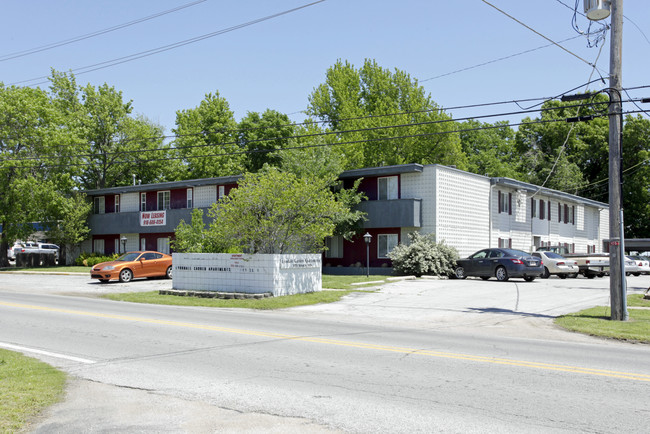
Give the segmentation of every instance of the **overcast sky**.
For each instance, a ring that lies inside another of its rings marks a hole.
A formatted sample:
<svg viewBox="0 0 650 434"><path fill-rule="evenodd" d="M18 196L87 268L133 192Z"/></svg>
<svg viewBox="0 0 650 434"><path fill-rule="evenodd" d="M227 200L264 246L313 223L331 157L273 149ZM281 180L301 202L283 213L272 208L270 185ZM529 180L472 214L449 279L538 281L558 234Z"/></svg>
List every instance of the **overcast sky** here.
<svg viewBox="0 0 650 434"><path fill-rule="evenodd" d="M78 84L112 85L133 101L135 111L164 126L168 134L175 125L176 111L196 107L207 93L218 91L229 103L238 121L249 111L279 110L300 121L312 89L324 81L326 70L340 58L360 67L366 58L374 59L384 68L404 70L417 79L434 100L456 118L520 111L515 104L458 110L451 107L556 96L609 73L609 32L605 43L589 48L587 39L572 28L574 0L491 0L490 3L553 41L561 43L567 52L480 0L327 0L275 17L271 16L310 4L310 0L204 0L65 0L4 0L2 6L3 24L0 29L0 81L8 84L48 86L41 77L48 76L51 68L76 71ZM623 58L623 87L650 86L650 3L646 0L626 0L624 5ZM106 62L204 36L204 40L83 74L81 68ZM9 56L146 18L182 6L187 7L107 33L19 57ZM580 0L576 23L585 32L589 26ZM503 118L515 123L522 115L482 118L490 123ZM632 97L650 97L650 88L630 91ZM590 87L598 91L608 85L597 81Z"/></svg>

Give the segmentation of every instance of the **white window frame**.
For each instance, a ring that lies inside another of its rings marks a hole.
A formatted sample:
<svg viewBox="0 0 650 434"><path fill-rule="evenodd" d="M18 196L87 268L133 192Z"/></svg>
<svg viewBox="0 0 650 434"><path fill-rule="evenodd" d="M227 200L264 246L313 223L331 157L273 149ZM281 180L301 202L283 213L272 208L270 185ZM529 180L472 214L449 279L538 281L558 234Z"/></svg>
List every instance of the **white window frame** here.
<svg viewBox="0 0 650 434"><path fill-rule="evenodd" d="M225 196L225 186L221 185L219 186L218 187L218 200Z"/></svg>
<svg viewBox="0 0 650 434"><path fill-rule="evenodd" d="M395 247L398 245L399 239L398 234L377 234L377 257L381 259L382 258L388 258L387 254Z"/></svg>
<svg viewBox="0 0 650 434"><path fill-rule="evenodd" d="M499 199L500 201L498 205L500 210L499 213L503 213L511 215L512 213L510 209L511 199L511 197L512 193L499 190Z"/></svg>
<svg viewBox="0 0 650 434"><path fill-rule="evenodd" d="M96 253L104 255L105 253L105 240L103 239L97 239L93 240L93 252Z"/></svg>
<svg viewBox="0 0 650 434"><path fill-rule="evenodd" d="M169 237L159 237L161 238L157 238L157 251L161 253L168 254L170 253L170 242Z"/></svg>
<svg viewBox="0 0 650 434"><path fill-rule="evenodd" d="M93 213L96 214L104 214L105 212L105 196L95 196L93 199Z"/></svg>
<svg viewBox="0 0 650 434"><path fill-rule="evenodd" d="M140 211L147 211L147 193L145 192L141 192L140 195Z"/></svg>
<svg viewBox="0 0 650 434"><path fill-rule="evenodd" d="M170 198L171 200L170 190L166 190L162 191L158 191L157 194L157 210L161 211L162 210L170 209ZM162 207L161 204L161 196L162 198Z"/></svg>
<svg viewBox="0 0 650 434"><path fill-rule="evenodd" d="M193 188L188 188L187 191L187 196L186 207L190 209L193 208Z"/></svg>
<svg viewBox="0 0 650 434"><path fill-rule="evenodd" d="M399 195L398 190L398 176L389 176L385 177L381 177L377 178L377 194L378 200L393 200L398 199Z"/></svg>
<svg viewBox="0 0 650 434"><path fill-rule="evenodd" d="M120 211L120 195L118 194L119 195L115 195L114 200L115 201L114 204L115 213L119 213Z"/></svg>
<svg viewBox="0 0 650 434"><path fill-rule="evenodd" d="M327 248L325 252L325 258L343 258L343 237L341 236L326 237L325 243Z"/></svg>

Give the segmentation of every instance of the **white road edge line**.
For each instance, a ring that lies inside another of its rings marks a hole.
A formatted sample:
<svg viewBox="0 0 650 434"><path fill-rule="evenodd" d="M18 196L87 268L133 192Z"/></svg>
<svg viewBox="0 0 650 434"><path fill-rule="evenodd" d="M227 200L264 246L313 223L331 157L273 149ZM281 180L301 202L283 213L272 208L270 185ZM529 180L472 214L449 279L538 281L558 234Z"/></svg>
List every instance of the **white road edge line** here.
<svg viewBox="0 0 650 434"><path fill-rule="evenodd" d="M88 364L93 364L97 361L61 354L25 347L19 346L11 344L0 342L0 347L6 349L13 350L21 352L33 353L47 356L51 357L64 359Z"/></svg>

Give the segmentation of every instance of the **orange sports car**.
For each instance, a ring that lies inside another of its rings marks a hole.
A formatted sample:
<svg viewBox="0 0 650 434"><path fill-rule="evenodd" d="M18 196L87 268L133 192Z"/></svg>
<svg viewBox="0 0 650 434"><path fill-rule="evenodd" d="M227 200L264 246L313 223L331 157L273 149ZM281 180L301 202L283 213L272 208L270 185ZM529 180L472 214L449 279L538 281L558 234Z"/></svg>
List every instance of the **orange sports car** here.
<svg viewBox="0 0 650 434"><path fill-rule="evenodd" d="M137 251L126 253L114 261L100 263L91 268L91 279L98 279L103 283L113 279L119 279L120 282L128 282L135 278L163 276L170 278L172 277L172 256L154 251Z"/></svg>

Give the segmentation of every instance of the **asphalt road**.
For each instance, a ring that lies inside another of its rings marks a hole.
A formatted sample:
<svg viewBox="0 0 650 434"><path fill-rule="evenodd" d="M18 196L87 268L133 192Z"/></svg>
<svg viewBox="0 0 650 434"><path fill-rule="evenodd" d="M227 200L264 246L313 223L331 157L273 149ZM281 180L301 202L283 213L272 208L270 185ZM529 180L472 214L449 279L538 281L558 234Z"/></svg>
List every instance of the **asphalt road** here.
<svg viewBox="0 0 650 434"><path fill-rule="evenodd" d="M95 299L97 292L150 290L171 286L166 280L100 285L80 276L0 275L0 346L10 346L57 366L72 374L67 401L54 406L31 428L31 432L331 432L646 432L650 413L650 346L604 340L565 332L552 326L553 316L592 306L609 304L608 279L581 279L497 282L476 280L456 281L411 281L389 284L376 293L357 293L338 303L270 312L142 305ZM628 278L630 292L643 292L650 284L650 276Z"/></svg>

